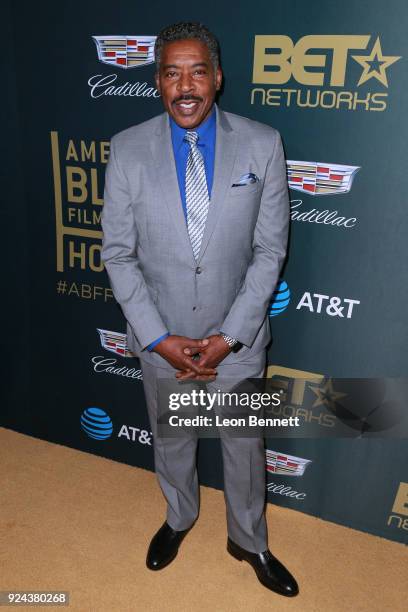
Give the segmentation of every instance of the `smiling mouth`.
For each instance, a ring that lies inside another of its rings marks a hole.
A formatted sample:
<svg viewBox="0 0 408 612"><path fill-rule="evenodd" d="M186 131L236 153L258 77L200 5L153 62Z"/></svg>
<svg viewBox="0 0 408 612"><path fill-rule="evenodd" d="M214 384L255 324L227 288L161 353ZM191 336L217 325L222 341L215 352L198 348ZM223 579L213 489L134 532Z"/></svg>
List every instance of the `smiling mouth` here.
<svg viewBox="0 0 408 612"><path fill-rule="evenodd" d="M194 99L188 98L190 99L181 99L174 101L173 105L180 111L183 112L194 112L199 105L202 101L201 99Z"/></svg>
<svg viewBox="0 0 408 612"><path fill-rule="evenodd" d="M194 102L182 102L178 103L178 106L185 109L190 109L197 105L199 103L196 101L192 101Z"/></svg>

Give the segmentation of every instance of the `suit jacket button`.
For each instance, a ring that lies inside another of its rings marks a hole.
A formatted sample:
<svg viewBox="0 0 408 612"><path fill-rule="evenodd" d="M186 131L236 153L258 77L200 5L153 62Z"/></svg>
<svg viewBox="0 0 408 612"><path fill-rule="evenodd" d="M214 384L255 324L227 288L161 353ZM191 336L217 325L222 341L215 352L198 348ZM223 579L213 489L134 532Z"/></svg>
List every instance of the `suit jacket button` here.
<svg viewBox="0 0 408 612"><path fill-rule="evenodd" d="M193 306L192 310L195 311L196 310L196 306Z"/></svg>
<svg viewBox="0 0 408 612"><path fill-rule="evenodd" d="M202 268L198 266L195 271L197 273L195 274L200 274L202 272Z"/></svg>

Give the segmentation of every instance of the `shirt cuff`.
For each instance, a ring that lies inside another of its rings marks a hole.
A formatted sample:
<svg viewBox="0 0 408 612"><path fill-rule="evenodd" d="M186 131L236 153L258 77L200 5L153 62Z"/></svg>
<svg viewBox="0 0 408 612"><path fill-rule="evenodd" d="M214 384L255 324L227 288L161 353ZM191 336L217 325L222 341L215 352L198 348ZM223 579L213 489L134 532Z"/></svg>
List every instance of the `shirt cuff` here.
<svg viewBox="0 0 408 612"><path fill-rule="evenodd" d="M145 348L150 352L152 351L154 347L158 344L164 339L170 335L170 334L168 331L167 333L163 335L154 341Z"/></svg>

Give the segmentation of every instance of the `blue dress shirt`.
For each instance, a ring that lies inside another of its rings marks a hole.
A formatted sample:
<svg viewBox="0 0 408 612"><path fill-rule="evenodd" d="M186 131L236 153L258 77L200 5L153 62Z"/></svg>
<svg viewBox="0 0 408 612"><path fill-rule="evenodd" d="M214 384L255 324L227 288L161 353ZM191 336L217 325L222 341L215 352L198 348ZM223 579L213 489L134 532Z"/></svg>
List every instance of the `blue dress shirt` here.
<svg viewBox="0 0 408 612"><path fill-rule="evenodd" d="M197 145L204 158L205 169L208 192L210 198L213 184L216 134L216 118L215 107L213 107L212 113L201 125L194 129L199 135ZM187 220L185 180L186 168L190 145L183 139L187 130L177 125L175 121L170 117L170 123L172 143L178 181L181 199L185 218ZM166 333L145 348L150 351L162 340L171 334Z"/></svg>

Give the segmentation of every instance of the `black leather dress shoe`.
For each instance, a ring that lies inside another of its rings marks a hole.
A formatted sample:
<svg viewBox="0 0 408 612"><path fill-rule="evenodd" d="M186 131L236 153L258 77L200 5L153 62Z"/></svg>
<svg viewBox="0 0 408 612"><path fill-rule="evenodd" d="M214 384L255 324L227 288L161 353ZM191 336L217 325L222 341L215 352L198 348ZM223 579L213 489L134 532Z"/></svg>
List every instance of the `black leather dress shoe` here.
<svg viewBox="0 0 408 612"><path fill-rule="evenodd" d="M167 566L176 557L178 550L180 544L188 532L191 528L181 531L175 531L165 522L155 535L152 540L149 547L146 560L147 567L152 570L159 570Z"/></svg>
<svg viewBox="0 0 408 612"><path fill-rule="evenodd" d="M279 594L286 596L293 596L297 595L299 591L297 583L295 579L279 560L275 558L269 550L259 554L248 551L240 547L228 537L227 547L227 551L235 558L240 561L245 560L252 566L255 571L260 582L267 588Z"/></svg>

